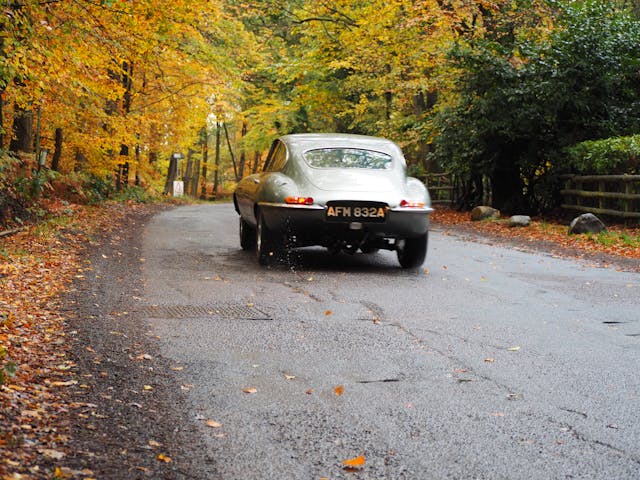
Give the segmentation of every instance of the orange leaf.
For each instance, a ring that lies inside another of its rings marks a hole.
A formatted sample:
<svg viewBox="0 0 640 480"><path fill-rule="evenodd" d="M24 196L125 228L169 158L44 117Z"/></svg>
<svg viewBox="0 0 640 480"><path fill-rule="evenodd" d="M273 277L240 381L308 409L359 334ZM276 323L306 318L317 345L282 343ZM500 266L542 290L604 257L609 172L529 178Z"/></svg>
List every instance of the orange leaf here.
<svg viewBox="0 0 640 480"><path fill-rule="evenodd" d="M161 461L165 463L171 463L172 461L173 460L169 457L163 454L159 454L157 457L158 460Z"/></svg>
<svg viewBox="0 0 640 480"><path fill-rule="evenodd" d="M332 311L330 310L326 310L325 315L328 316L332 315Z"/></svg>
<svg viewBox="0 0 640 480"><path fill-rule="evenodd" d="M365 465L366 460L364 456L360 454L360 456L350 459L341 461L343 462L341 463L347 467L354 468L360 468Z"/></svg>
<svg viewBox="0 0 640 480"><path fill-rule="evenodd" d="M338 396L342 396L344 392L344 386L342 385L338 385L338 386L334 388L334 394Z"/></svg>
<svg viewBox="0 0 640 480"><path fill-rule="evenodd" d="M207 420L206 423L209 427L214 428L221 428L222 426L222 424L213 420Z"/></svg>
<svg viewBox="0 0 640 480"><path fill-rule="evenodd" d="M253 387L247 387L242 389L243 392L249 394L253 394L257 393L257 389Z"/></svg>

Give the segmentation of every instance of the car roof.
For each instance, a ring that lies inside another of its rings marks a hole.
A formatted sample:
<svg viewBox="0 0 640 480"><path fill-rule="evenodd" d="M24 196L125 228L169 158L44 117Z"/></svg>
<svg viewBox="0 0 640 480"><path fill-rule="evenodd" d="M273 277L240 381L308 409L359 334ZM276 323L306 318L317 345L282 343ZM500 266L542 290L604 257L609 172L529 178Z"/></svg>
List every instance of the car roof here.
<svg viewBox="0 0 640 480"><path fill-rule="evenodd" d="M385 138L363 135L336 133L306 133L302 134L291 134L280 137L281 141L286 144L289 149L298 152L303 152L307 150L318 148L360 148L378 151L389 154L393 156L402 155L400 148L393 142Z"/></svg>

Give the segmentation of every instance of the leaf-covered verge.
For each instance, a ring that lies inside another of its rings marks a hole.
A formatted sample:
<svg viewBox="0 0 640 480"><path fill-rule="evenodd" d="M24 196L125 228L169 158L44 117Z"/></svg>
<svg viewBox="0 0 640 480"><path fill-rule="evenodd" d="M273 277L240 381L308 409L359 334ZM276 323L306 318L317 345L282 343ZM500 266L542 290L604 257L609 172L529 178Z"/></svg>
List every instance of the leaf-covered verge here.
<svg viewBox="0 0 640 480"><path fill-rule="evenodd" d="M0 239L0 369L2 373L0 385L0 479L93 478L90 468L71 472L64 467L71 439L68 417L89 418L90 405L69 392L73 389L80 389L87 380L77 368L72 342L73 332L69 332L63 299L78 281L82 281L92 268L85 258L87 251L96 246L98 237L110 234L130 211L156 209L160 207L132 202L112 203L95 206L82 206L56 200L49 205L51 217L48 221L30 226L15 234Z"/></svg>
<svg viewBox="0 0 640 480"><path fill-rule="evenodd" d="M511 244L527 250L545 251L556 256L563 256L583 259L595 266L611 266L625 270L640 271L640 226L609 225L607 231L597 234L568 235L568 225L556 219L533 218L530 227L509 227L506 218L473 222L469 212L459 212L448 208L438 207L431 217L435 226L447 232L462 232L476 234L500 242Z"/></svg>

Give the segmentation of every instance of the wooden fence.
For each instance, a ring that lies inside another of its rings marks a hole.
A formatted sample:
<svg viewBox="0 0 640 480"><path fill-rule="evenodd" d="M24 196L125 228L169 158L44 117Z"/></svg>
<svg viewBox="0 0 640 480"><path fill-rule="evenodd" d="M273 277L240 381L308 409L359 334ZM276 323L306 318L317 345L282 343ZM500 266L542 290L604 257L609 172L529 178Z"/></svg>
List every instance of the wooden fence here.
<svg viewBox="0 0 640 480"><path fill-rule="evenodd" d="M458 188L453 174L447 173L431 173L425 175L421 180L427 185L431 198L433 204L447 204L452 205L456 203L458 198Z"/></svg>
<svg viewBox="0 0 640 480"><path fill-rule="evenodd" d="M560 191L563 198L562 208L565 209L626 219L640 219L640 175L593 175L587 176L567 175L562 177L565 182L564 189Z"/></svg>

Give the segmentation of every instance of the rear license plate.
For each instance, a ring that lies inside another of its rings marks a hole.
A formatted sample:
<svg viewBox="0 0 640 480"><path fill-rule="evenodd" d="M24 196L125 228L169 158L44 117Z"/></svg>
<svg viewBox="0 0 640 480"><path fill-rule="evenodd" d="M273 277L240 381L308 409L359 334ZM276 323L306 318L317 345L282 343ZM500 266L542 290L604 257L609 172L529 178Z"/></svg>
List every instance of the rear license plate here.
<svg viewBox="0 0 640 480"><path fill-rule="evenodd" d="M386 218L387 208L387 204L380 202L333 201L327 203L326 216L326 220L332 222L384 222Z"/></svg>

